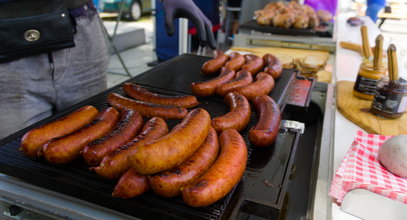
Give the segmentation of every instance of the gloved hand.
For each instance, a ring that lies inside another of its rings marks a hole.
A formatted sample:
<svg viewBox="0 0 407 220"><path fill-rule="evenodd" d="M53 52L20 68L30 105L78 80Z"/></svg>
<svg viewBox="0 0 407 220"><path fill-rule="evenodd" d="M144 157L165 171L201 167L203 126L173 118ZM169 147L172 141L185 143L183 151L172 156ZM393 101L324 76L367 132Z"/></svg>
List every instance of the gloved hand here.
<svg viewBox="0 0 407 220"><path fill-rule="evenodd" d="M214 49L216 48L216 42L213 35L212 30L212 25L211 21L207 18L195 4L192 0L163 0L164 10L165 8L166 29L169 36L173 35L174 31L174 26L173 22L175 18L186 18L192 21L196 27L199 41L204 45L208 43L211 48Z"/></svg>

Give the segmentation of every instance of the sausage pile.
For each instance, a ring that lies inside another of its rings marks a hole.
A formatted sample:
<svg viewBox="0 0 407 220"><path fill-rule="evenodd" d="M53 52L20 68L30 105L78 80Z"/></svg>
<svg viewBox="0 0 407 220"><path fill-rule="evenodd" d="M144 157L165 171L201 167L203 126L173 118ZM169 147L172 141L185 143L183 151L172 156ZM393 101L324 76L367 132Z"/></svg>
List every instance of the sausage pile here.
<svg viewBox="0 0 407 220"><path fill-rule="evenodd" d="M252 102L258 114L259 123L250 130L250 141L256 146L270 146L276 138L280 122L280 114L277 104L267 95L274 87L274 79L281 75L281 63L272 55L262 58L252 55L242 55L238 53L227 55L219 50L215 58L205 63L202 68L202 74L213 75L212 79L206 82L193 83L194 93L199 96L222 95L230 110L227 114L212 118L204 108L195 108L199 103L196 97L191 95L177 96L166 96L152 92L134 83L123 83L124 95L111 93L106 97L110 106L101 112L93 106L87 105L65 116L29 131L22 137L20 150L27 156L33 158L42 157L51 164L67 164L77 160L83 160L91 170L103 178L118 180L111 196L126 199L136 197L150 190L163 197L182 197L186 204L193 207L200 207L212 204L225 196L242 178L246 166L248 154L246 143L240 133L249 124ZM180 119L179 123L170 130L165 122L169 119Z"/></svg>

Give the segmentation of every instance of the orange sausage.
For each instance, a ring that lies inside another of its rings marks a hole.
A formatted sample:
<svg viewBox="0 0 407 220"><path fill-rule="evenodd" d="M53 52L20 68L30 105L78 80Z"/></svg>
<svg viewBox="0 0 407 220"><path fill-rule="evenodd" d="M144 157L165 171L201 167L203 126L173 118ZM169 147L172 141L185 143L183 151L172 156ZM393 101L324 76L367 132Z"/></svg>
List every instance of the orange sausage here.
<svg viewBox="0 0 407 220"><path fill-rule="evenodd" d="M216 56L212 59L204 63L201 70L201 73L205 75L211 75L217 73L225 64L228 60L229 59L228 55L224 54L224 52L220 50L216 50L215 52L214 50L215 55Z"/></svg>
<svg viewBox="0 0 407 220"><path fill-rule="evenodd" d="M131 167L141 174L154 174L174 167L179 165L192 155L204 141L209 131L210 125L210 116L208 112L201 108L191 110L188 114L176 127L172 129L170 133L155 141L149 144L139 147L135 154L128 157Z"/></svg>
<svg viewBox="0 0 407 220"><path fill-rule="evenodd" d="M225 83L216 88L216 93L221 96L224 96L230 92L240 87L241 87L245 86L253 82L253 78L251 73L246 70L241 70L236 74L236 78Z"/></svg>
<svg viewBox="0 0 407 220"><path fill-rule="evenodd" d="M126 199L135 197L140 195L146 192L150 189L150 186L147 177L144 175L139 174L133 169L129 169L128 171L123 174L114 188L113 193L112 191L112 196L115 197Z"/></svg>
<svg viewBox="0 0 407 220"><path fill-rule="evenodd" d="M274 88L275 82L272 76L266 73L262 72L261 72L256 75L256 80L252 83L243 87L241 87L235 90L235 92L239 93L246 97L249 100L253 100L256 96L263 95L268 95L272 90Z"/></svg>
<svg viewBox="0 0 407 220"><path fill-rule="evenodd" d="M139 147L149 143L167 134L168 132L168 128L166 122L161 118L157 117L153 117L144 125L142 131L132 140L118 149L105 156L98 167L92 167L89 169L95 171L99 175L107 179L113 179L118 178L125 172L130 169L130 165L128 161L128 157L134 154Z"/></svg>
<svg viewBox="0 0 407 220"><path fill-rule="evenodd" d="M212 128L210 128L208 135L205 140L205 141L191 157L179 166L155 175L149 177L149 181L152 189L158 194L165 197L173 197L177 196L181 194L181 187L182 187L192 182L203 174L213 163L216 159L218 155L219 151L219 147L218 138L216 131Z"/></svg>
<svg viewBox="0 0 407 220"><path fill-rule="evenodd" d="M278 134L279 129L281 121L281 116L279 108L272 98L267 95L263 95L255 98L253 103L258 113L258 123L250 130L249 134L249 138L252 143L256 146L260 146L262 147L271 145L275 140Z"/></svg>
<svg viewBox="0 0 407 220"><path fill-rule="evenodd" d="M22 137L20 150L24 152L26 156L33 157L38 157L38 151L41 150L42 146L49 141L54 138L61 137L73 132L90 123L97 116L99 112L94 106L86 105L67 115L63 117L51 122L33 129L28 132Z"/></svg>
<svg viewBox="0 0 407 220"><path fill-rule="evenodd" d="M119 112L114 108L110 107L105 110L90 124L73 133L67 135L59 138L54 139L49 142L43 146L43 155L48 162L56 164L64 164L72 161L77 158L84 146L93 141L105 135L111 131L119 120Z"/></svg>
<svg viewBox="0 0 407 220"><path fill-rule="evenodd" d="M204 82L200 82L192 83L191 86L192 93L199 96L210 96L215 94L216 90L216 88L225 83L231 80L235 77L236 73L232 70L227 68L222 68L221 73L220 75L214 78Z"/></svg>
<svg viewBox="0 0 407 220"><path fill-rule="evenodd" d="M91 166L95 166L99 165L104 156L117 149L121 146L129 141L136 136L141 129L143 125L143 119L137 111L133 110L125 110L121 112L121 117L119 121L113 131L106 135L86 145L81 153L84 160L87 164Z"/></svg>
<svg viewBox="0 0 407 220"><path fill-rule="evenodd" d="M228 129L223 131L219 138L220 144L220 154L218 158L215 162L204 175L182 189L182 198L187 205L195 207L200 207L207 206L214 203L225 196L239 182L243 175L246 166L248 154L247 148L244 140L240 134L234 129Z"/></svg>
<svg viewBox="0 0 407 220"><path fill-rule="evenodd" d="M244 56L237 52L233 52L229 55L230 59L224 66L225 67L235 71L236 72L241 69L241 68L245 63L246 62Z"/></svg>
<svg viewBox="0 0 407 220"><path fill-rule="evenodd" d="M165 105L174 105L179 107L188 108L193 107L199 104L195 96L190 95L176 96L162 95L154 93L151 92L134 83L128 82L130 83L125 83L123 86L124 91L131 97L138 100L148 102L160 104Z"/></svg>
<svg viewBox="0 0 407 220"><path fill-rule="evenodd" d="M250 105L247 99L241 94L232 92L227 94L224 99L225 103L229 105L231 111L226 114L212 119L212 127L219 133L227 129L233 128L240 131L246 127L249 122L251 112Z"/></svg>
<svg viewBox="0 0 407 220"><path fill-rule="evenodd" d="M271 54L265 54L263 57L263 61L264 61L266 68L265 66L264 72L265 72L271 75L274 79L278 79L281 75L283 68L283 66L280 60L276 57Z"/></svg>
<svg viewBox="0 0 407 220"><path fill-rule="evenodd" d="M110 93L108 96L108 101L110 105L117 108L121 110L132 109L137 111L144 117L150 118L155 116L160 117L166 119L182 119L188 113L187 109L171 105L164 105L140 101L127 98L115 93Z"/></svg>
<svg viewBox="0 0 407 220"><path fill-rule="evenodd" d="M246 60L246 63L242 66L242 70L246 70L248 71L253 75L257 74L259 72L263 69L264 65L264 63L263 59L253 54L248 54L244 56Z"/></svg>

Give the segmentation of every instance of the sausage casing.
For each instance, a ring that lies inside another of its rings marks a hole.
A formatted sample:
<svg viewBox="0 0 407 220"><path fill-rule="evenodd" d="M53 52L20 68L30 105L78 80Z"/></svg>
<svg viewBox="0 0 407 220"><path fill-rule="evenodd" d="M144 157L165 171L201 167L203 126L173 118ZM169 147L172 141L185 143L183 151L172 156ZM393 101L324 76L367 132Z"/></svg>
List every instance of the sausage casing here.
<svg viewBox="0 0 407 220"><path fill-rule="evenodd" d="M243 87L241 87L235 90L235 92L239 93L246 97L249 100L253 100L256 96L263 95L268 95L272 90L274 88L275 82L272 76L266 73L262 72L261 72L256 75L256 80L252 83Z"/></svg>
<svg viewBox="0 0 407 220"><path fill-rule="evenodd" d="M86 105L67 115L54 121L33 129L28 132L22 137L20 150L22 150L27 156L32 157L38 157L38 151L41 150L43 145L51 140L51 139L64 136L75 131L88 124L95 119L99 112L94 106Z"/></svg>
<svg viewBox="0 0 407 220"><path fill-rule="evenodd" d="M202 67L201 72L202 74L209 75L217 73L225 64L228 60L229 59L228 55L224 54L224 52L220 50L216 50L215 52L215 56L214 58L210 60L205 62Z"/></svg>
<svg viewBox="0 0 407 220"><path fill-rule="evenodd" d="M222 68L221 73L220 75L214 78L204 82L195 82L191 84L191 89L193 93L194 94L200 96L210 96L215 94L216 90L216 88L225 83L231 80L235 77L236 73L232 70L228 68Z"/></svg>
<svg viewBox="0 0 407 220"><path fill-rule="evenodd" d="M258 113L258 122L249 132L249 138L252 143L256 146L265 147L263 146L268 146L274 142L278 134L279 129L281 121L281 116L280 111L278 106L272 98L267 95L263 95L255 98L253 102L255 108Z"/></svg>
<svg viewBox="0 0 407 220"><path fill-rule="evenodd" d="M241 70L236 74L236 78L225 83L216 88L216 93L221 96L224 96L230 92L231 92L237 89L238 88L245 86L253 82L253 78L251 73L246 70Z"/></svg>
<svg viewBox="0 0 407 220"><path fill-rule="evenodd" d="M265 64L264 72L265 72L271 75L274 79L278 79L281 75L283 68L283 66L281 62L278 58L271 54L266 54L263 56L263 60Z"/></svg>
<svg viewBox="0 0 407 220"><path fill-rule="evenodd" d="M117 184L116 184L112 193L112 196L115 197L126 199L135 197L140 195L146 192L150 189L150 186L148 181L147 176L139 174L134 169L130 169L124 173L120 178Z"/></svg>
<svg viewBox="0 0 407 220"><path fill-rule="evenodd" d="M236 72L240 70L245 63L246 62L244 56L237 52L233 52L229 55L230 59L224 66L225 67L235 71Z"/></svg>
<svg viewBox="0 0 407 220"><path fill-rule="evenodd" d="M72 161L77 158L84 146L93 141L105 135L111 131L119 120L119 113L114 107L110 107L105 110L91 123L81 129L67 135L59 138L53 139L43 146L43 155L47 161L51 163L58 164L64 164Z"/></svg>
<svg viewBox="0 0 407 220"><path fill-rule="evenodd" d="M134 83L128 82L130 83L125 83L123 86L124 91L131 97L138 100L148 102L160 104L165 105L174 105L179 107L188 108L193 107L199 104L195 96L190 95L174 96L164 95L158 94L151 92L144 88Z"/></svg>
<svg viewBox="0 0 407 220"><path fill-rule="evenodd" d="M121 110L128 109L132 109L137 111L144 117L150 118L155 116L160 117L164 119L182 119L188 113L187 109L171 105L164 105L153 103L145 102L127 98L115 93L110 93L108 96L108 100L109 104Z"/></svg>
<svg viewBox="0 0 407 220"><path fill-rule="evenodd" d="M231 191L235 185L239 182L243 175L246 166L248 154L247 148L243 138L235 129L227 129L221 133L219 138L220 148L220 153L216 161L209 169L209 170L191 184L182 189L182 197L185 203L190 206L197 207L207 206L215 202L224 197L227 193Z"/></svg>
<svg viewBox="0 0 407 220"><path fill-rule="evenodd" d="M114 129L108 134L86 145L81 153L84 160L89 166L95 166L99 165L104 156L108 154L128 142L138 134L141 129L143 125L143 119L137 111L133 110L123 110L119 121Z"/></svg>
<svg viewBox="0 0 407 220"><path fill-rule="evenodd" d="M209 113L200 107L189 112L187 116L166 135L159 139L149 144L139 147L135 154L128 157L131 167L142 174L154 174L162 171L167 170L179 165L192 155L204 141L209 131L211 121Z"/></svg>
<svg viewBox="0 0 407 220"><path fill-rule="evenodd" d="M177 196L181 194L181 187L182 187L190 183L202 175L213 163L216 159L218 155L219 151L219 146L218 137L216 131L212 128L211 128L204 142L193 155L179 166L155 175L149 176L149 181L152 189L158 194L165 197L173 197Z"/></svg>
<svg viewBox="0 0 407 220"><path fill-rule="evenodd" d="M257 74L259 72L263 69L264 65L264 63L263 59L253 54L247 54L243 56L246 58L246 63L242 66L242 70L246 70L250 72L253 75Z"/></svg>
<svg viewBox="0 0 407 220"><path fill-rule="evenodd" d="M211 123L213 128L219 133L227 129L232 128L240 131L246 127L250 119L251 110L250 105L247 99L242 95L238 93L231 92L226 95L224 99L225 103L229 105L230 110L227 114L214 118Z"/></svg>
<svg viewBox="0 0 407 220"><path fill-rule="evenodd" d="M107 179L113 179L118 178L125 172L130 169L130 165L128 162L128 157L134 154L139 147L158 139L168 133L168 128L166 122L162 118L156 117L152 117L149 121L145 123L141 132L132 140L118 149L105 156L98 167L91 167L90 169L94 171L99 175Z"/></svg>

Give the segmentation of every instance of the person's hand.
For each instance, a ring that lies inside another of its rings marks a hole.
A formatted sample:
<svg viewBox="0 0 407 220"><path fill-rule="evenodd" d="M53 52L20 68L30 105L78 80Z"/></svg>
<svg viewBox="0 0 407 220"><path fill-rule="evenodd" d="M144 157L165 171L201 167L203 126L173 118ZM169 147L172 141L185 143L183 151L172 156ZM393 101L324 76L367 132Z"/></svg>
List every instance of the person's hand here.
<svg viewBox="0 0 407 220"><path fill-rule="evenodd" d="M212 30L212 25L211 21L207 18L195 4L192 0L163 0L163 3L165 11L165 17L166 23L165 21L166 29L169 36L173 35L174 31L174 26L173 22L175 18L180 18L178 17L186 18L192 21L196 27L199 41L204 45L208 43L211 48L214 49L216 48L216 42L213 35Z"/></svg>

